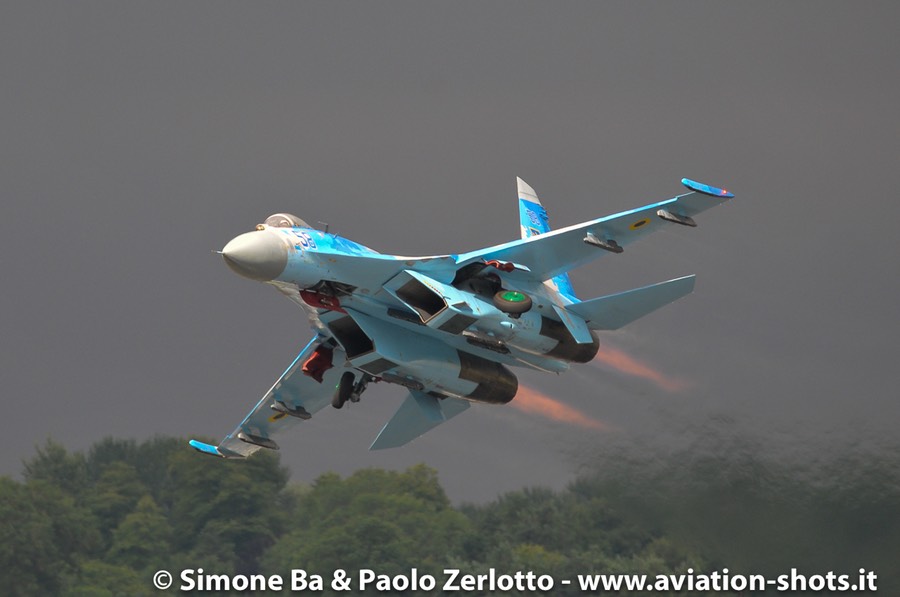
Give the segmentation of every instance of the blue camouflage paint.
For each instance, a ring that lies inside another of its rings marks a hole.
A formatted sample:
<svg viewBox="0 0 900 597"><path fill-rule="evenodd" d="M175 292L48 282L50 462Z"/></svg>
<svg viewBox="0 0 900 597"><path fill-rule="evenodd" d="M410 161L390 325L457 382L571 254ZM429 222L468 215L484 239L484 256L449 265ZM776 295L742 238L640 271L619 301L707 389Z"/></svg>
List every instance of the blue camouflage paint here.
<svg viewBox="0 0 900 597"><path fill-rule="evenodd" d="M336 235L310 228L298 228L279 229L289 237L291 242L297 250L310 250L324 252L335 252L353 255L377 256L378 252L358 243Z"/></svg>
<svg viewBox="0 0 900 597"><path fill-rule="evenodd" d="M681 182L687 188L701 193L717 197L730 198L734 197L734 195L726 190L701 183L685 178L683 178Z"/></svg>
<svg viewBox="0 0 900 597"><path fill-rule="evenodd" d="M223 456L217 447L197 440L192 439L189 443L191 447L195 449L204 453L212 455L221 457Z"/></svg>
<svg viewBox="0 0 900 597"><path fill-rule="evenodd" d="M520 205L520 225L526 230L526 234L525 238L530 238L537 235L546 233L552 231L549 222L549 218L545 209L541 205L520 197L519 199ZM560 293L566 298L574 302L578 301L568 275L569 274L561 274L551 279L552 283Z"/></svg>
<svg viewBox="0 0 900 597"><path fill-rule="evenodd" d="M546 211L523 182L519 206L522 238L462 254L413 257L380 254L368 247L326 232L299 226L289 229L270 227L271 232L291 245L283 273L268 282L305 309L317 334L232 433L228 434L217 447L192 439L191 448L222 458L243 458L262 448L278 449L276 445L255 441L255 436L266 439L296 424L299 419L272 413L273 399L303 407L310 416L329 405L333 385L348 367L361 369L384 360L399 373L446 398L439 405L445 421L458 412L443 410L457 402L461 410L469 404L451 396L472 396L468 379L462 376L462 354L500 367L521 366L563 373L586 352L560 354L557 338L540 333L545 318L563 324L577 345L596 352L596 329L616 329L692 291L692 276L582 302L575 297L567 272L604 254L582 242L586 235L603 234L626 244L666 225L655 217L661 209L689 218L732 197L727 190L683 179L690 192L669 199L552 231ZM529 292L545 313L531 311L512 321L490 303L451 285L460 269L493 260L515 264L515 268L504 275L510 289ZM334 363L322 383L301 374L301 363L312 354L315 344L335 335L331 324L349 317L372 342L372 350L347 356L338 338ZM394 292L413 278L443 298L446 311L433 316L434 324L395 317L389 295L402 302ZM430 428L401 407L384 429L405 428L400 437L390 434L392 447L401 445ZM323 281L343 285L339 289L344 315L318 309L301 291L316 292ZM487 344L474 344L459 333L470 318L497 332L518 354ZM466 310L465 318L445 327L462 309Z"/></svg>

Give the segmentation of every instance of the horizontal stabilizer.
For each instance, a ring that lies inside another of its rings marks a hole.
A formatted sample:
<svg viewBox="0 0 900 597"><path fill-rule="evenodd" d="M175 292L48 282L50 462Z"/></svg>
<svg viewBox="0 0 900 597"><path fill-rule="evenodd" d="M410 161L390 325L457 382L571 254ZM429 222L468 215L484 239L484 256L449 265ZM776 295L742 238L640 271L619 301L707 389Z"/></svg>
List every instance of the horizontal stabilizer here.
<svg viewBox="0 0 900 597"><path fill-rule="evenodd" d="M449 419L469 408L470 402L455 398L439 399L419 391L413 390L381 431L371 446L370 450L384 449L402 446Z"/></svg>
<svg viewBox="0 0 900 597"><path fill-rule="evenodd" d="M579 316L585 320L589 328L597 330L616 330L692 292L694 288L695 276L691 275L615 294L597 298L566 306L566 310Z"/></svg>

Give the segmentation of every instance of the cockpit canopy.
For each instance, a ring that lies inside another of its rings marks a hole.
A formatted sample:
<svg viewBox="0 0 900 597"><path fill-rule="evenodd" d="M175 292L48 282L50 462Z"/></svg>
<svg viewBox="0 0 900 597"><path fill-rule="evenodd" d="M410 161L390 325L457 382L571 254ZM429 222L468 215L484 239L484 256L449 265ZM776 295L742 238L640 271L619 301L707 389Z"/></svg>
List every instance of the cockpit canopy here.
<svg viewBox="0 0 900 597"><path fill-rule="evenodd" d="M269 227L288 228L294 227L311 228L305 221L294 215L286 213L278 213L270 216L264 222L265 226Z"/></svg>

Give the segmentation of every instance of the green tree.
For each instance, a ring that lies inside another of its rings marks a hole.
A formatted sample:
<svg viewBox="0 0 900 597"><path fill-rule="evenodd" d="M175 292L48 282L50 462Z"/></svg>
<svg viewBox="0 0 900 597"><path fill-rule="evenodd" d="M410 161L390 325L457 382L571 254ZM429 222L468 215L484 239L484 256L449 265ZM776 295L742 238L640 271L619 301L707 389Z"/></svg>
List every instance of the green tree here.
<svg viewBox="0 0 900 597"><path fill-rule="evenodd" d="M36 448L37 454L30 460L24 462L24 476L26 480L44 481L58 487L74 498L79 499L88 482L88 473L85 459L82 453L69 454L65 447L58 443L48 439L44 446Z"/></svg>
<svg viewBox="0 0 900 597"><path fill-rule="evenodd" d="M58 569L63 564L62 557L53 546L53 523L34 509L29 489L3 476L0 480L0 586L4 586L15 595L34 595L42 593L51 593L60 587Z"/></svg>
<svg viewBox="0 0 900 597"><path fill-rule="evenodd" d="M89 560L82 563L78 577L73 584L61 593L62 597L145 597L159 592L151 589L152 585L149 577L144 578L133 569L127 566L111 564L100 560Z"/></svg>
<svg viewBox="0 0 900 597"><path fill-rule="evenodd" d="M139 460L138 455L138 443L133 439L114 438L108 436L97 441L89 448L85 460L89 478L93 480L98 479L106 468L113 464L126 464L134 467Z"/></svg>
<svg viewBox="0 0 900 597"><path fill-rule="evenodd" d="M58 594L65 584L66 579L77 572L79 556L91 551L98 543L94 519L84 510L76 506L74 499L63 493L59 487L42 480L34 480L24 484L0 477L0 584L9 595Z"/></svg>
<svg viewBox="0 0 900 597"><path fill-rule="evenodd" d="M166 567L171 547L172 534L170 524L150 495L144 495L137 504L135 510L126 516L112 534L112 544L107 554L109 562L127 566L136 571L154 570Z"/></svg>
<svg viewBox="0 0 900 597"><path fill-rule="evenodd" d="M97 472L99 477L84 493L85 504L94 514L98 518L100 526L108 540L111 531L134 509L141 497L147 495L147 489L140 480L136 471L132 465L122 461L114 461L109 463L101 470Z"/></svg>
<svg viewBox="0 0 900 597"><path fill-rule="evenodd" d="M456 567L474 575L493 567L504 573L523 569L567 579L583 573L667 574L711 569L710 564L668 528L650 526L620 485L601 478L580 479L561 492L538 488L509 492L486 504L453 508L432 468L420 464L402 472L366 469L343 479L335 474L322 475L310 486L287 485L288 474L274 453L263 451L239 463L200 457L175 438L154 438L145 442L105 438L90 448L86 457L49 440L25 466L25 483L0 478L0 580L12 595L54 594L69 597L108 597L153 593L150 578L155 569L201 568L212 574L285 574L297 567L328 578L337 567L354 575L363 567L388 575L407 574L412 567L440 578L444 567ZM867 532L888 540L893 530L878 532L875 524L897 508L887 498L862 502L854 519L864 521ZM754 487L743 483L735 495L746 496ZM554 595L576 589L556 586ZM877 507L877 514L867 514L870 505Z"/></svg>
<svg viewBox="0 0 900 597"><path fill-rule="evenodd" d="M276 455L261 451L242 462L211 461L207 458L201 458L190 449L172 454L169 460L169 477L161 506L168 508L177 550L187 553L194 549L199 539L221 543L220 552L226 549L233 555L230 559L237 572L249 574L258 572L258 557L274 542L283 526L281 513L272 508L273 499L286 487L288 472L280 464Z"/></svg>
<svg viewBox="0 0 900 597"><path fill-rule="evenodd" d="M452 508L432 469L419 465L401 473L381 470L361 470L343 480L335 474L322 475L308 491L296 497L296 506L290 520L297 521L293 530L282 536L263 558L263 567L269 573L283 574L290 569L299 567L326 576L339 567L355 575L360 568L372 568L383 574L408 573L412 566L424 573L439 574L449 555L459 550L470 525L464 516Z"/></svg>
<svg viewBox="0 0 900 597"><path fill-rule="evenodd" d="M521 544L540 545L551 551L566 552L577 546L583 549L594 548L611 555L632 553L647 544L654 537L650 531L628 523L598 495L574 485L560 494L544 488L528 488L504 494L491 503L481 506L467 506L462 509L475 524L482 538L468 542L469 552L465 554L472 559L483 558L487 552L496 552L493 557L500 557L509 551L509 547Z"/></svg>

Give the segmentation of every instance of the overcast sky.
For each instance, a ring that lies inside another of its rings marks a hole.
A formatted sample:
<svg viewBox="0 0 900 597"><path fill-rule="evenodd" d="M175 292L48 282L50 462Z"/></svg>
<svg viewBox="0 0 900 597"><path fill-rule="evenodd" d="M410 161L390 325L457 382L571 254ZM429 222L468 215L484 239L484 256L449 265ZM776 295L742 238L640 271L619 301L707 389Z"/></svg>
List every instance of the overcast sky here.
<svg viewBox="0 0 900 597"><path fill-rule="evenodd" d="M400 388L373 386L360 404L337 413L328 408L282 444L282 460L302 482L330 469L346 474L362 466L401 467L423 461L437 468L451 498L483 500L527 484L563 486L600 453L625 446L689 445L709 431L748 438L773 453L803 460L831 452L893 448L900 411L896 387L900 293L900 116L900 5L894 2L616 3L225 3L3 2L0 6L0 251L3 267L0 325L4 433L0 439L0 474L19 474L21 461L49 437L81 450L104 435L146 438L156 434L222 437L238 423L311 336L303 313L271 288L234 275L212 252L275 212L288 211L386 253L425 254L466 251L518 237L515 175L536 188L557 227L678 195L682 176L728 187L737 199L701 215L696 230L674 226L572 273L576 292L584 299L696 272L695 294L601 340L662 376L683 381L680 390L606 366L585 365L562 376L520 372L522 383L609 424L613 431L583 430L511 408L477 407L405 448L369 454L367 447L404 396Z"/></svg>

